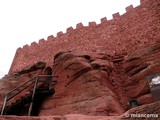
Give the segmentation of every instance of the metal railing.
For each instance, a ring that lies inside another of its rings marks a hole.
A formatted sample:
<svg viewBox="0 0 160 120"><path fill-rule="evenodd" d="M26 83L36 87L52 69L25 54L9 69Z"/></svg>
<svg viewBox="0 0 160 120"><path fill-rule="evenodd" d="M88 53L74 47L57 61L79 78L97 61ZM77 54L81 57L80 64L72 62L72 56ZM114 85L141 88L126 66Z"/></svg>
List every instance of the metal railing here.
<svg viewBox="0 0 160 120"><path fill-rule="evenodd" d="M22 84L21 84L17 87L8 92L4 95L4 99L1 112L1 115L3 115L5 108L5 107L7 103L8 102L13 98L19 94L23 91L30 87L33 87L33 90L31 98L31 102L29 107L28 116L30 116L32 111L33 103L36 90L36 89L38 86L38 82L43 82L48 84L49 86L49 90L51 90L51 87L53 82L58 82L55 80L51 80L55 77L59 77L58 76L46 75L38 75L30 79ZM39 80L40 77L46 78L50 78L46 80ZM23 88L20 90L18 89ZM34 87L32 86L33 84L34 86Z"/></svg>

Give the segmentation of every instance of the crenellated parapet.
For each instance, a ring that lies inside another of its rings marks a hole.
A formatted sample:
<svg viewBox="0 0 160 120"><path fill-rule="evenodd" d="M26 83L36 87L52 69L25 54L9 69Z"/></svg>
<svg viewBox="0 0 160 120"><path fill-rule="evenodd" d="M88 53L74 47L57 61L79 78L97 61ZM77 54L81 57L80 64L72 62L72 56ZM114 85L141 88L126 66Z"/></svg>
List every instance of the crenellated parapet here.
<svg viewBox="0 0 160 120"><path fill-rule="evenodd" d="M62 37L64 33L61 31L57 33L57 37Z"/></svg>
<svg viewBox="0 0 160 120"><path fill-rule="evenodd" d="M45 39L40 39L38 43L39 44L45 44L46 43Z"/></svg>
<svg viewBox="0 0 160 120"><path fill-rule="evenodd" d="M61 32L63 31L58 32L56 37L55 37L52 35L48 36L47 40L43 39L43 38L38 41L38 43L34 42L31 43L31 45L24 45L21 49L21 47L17 49L17 52L21 51L23 48L23 50L27 50L31 47L34 48L34 47L47 44L49 41L52 42L53 42L58 38L60 38L64 36L65 34L70 33L76 30L82 29L88 27L95 27L99 25L97 23L93 21L94 22L90 22L89 21L88 26L84 26L83 23L80 23L76 24L76 28L74 30L73 27L70 27L66 29L66 33ZM115 13L111 16L113 16L113 19L111 20L107 20L107 18L105 17L100 19L101 23L99 24L107 23L113 20L121 17L118 11L117 13ZM127 12L129 12L133 10L134 10L134 9L133 5L129 5L129 6L124 9L126 9L126 13L123 14L127 14ZM143 1L147 1L145 0L141 0L141 2Z"/></svg>
<svg viewBox="0 0 160 120"><path fill-rule="evenodd" d="M61 31L57 33L57 36L48 36L47 40L40 39L38 43L34 42L29 45L25 45L21 48L18 48L9 73L15 72L22 69L22 68L35 62L39 60L44 61L50 65L50 62L54 54L60 51L71 50L86 51L90 50L91 51L105 51L112 54L116 52L120 52L125 51L129 53L131 51L149 45L153 42L157 41L159 35L154 33L159 30L158 26L160 26L160 21L157 14L156 9L159 10L159 7L155 8L159 1L157 0L141 0L141 5L134 8L132 4L125 8L127 12L122 15L118 13L113 14L113 19L109 20L105 17L101 19L99 24L93 21L88 23L88 26L84 26L81 22L77 24L75 29L72 27L67 28L65 34ZM31 57L26 57L27 55L31 55Z"/></svg>
<svg viewBox="0 0 160 120"><path fill-rule="evenodd" d="M126 12L130 12L131 10L135 10L134 9L133 5L131 5L125 8Z"/></svg>
<svg viewBox="0 0 160 120"><path fill-rule="evenodd" d="M84 27L82 23L78 23L76 26L76 30L77 29L85 28Z"/></svg>
<svg viewBox="0 0 160 120"><path fill-rule="evenodd" d="M108 21L106 17L102 18L101 19L101 23L107 23Z"/></svg>
<svg viewBox="0 0 160 120"><path fill-rule="evenodd" d="M70 28L67 28L66 32L69 33L73 31L74 30L73 27L68 27Z"/></svg>
<svg viewBox="0 0 160 120"><path fill-rule="evenodd" d="M115 19L116 19L120 17L120 15L118 11L117 13L116 13L112 15L114 20Z"/></svg>
<svg viewBox="0 0 160 120"><path fill-rule="evenodd" d="M89 24L89 27L93 27L97 25L96 22L89 22L88 26Z"/></svg>

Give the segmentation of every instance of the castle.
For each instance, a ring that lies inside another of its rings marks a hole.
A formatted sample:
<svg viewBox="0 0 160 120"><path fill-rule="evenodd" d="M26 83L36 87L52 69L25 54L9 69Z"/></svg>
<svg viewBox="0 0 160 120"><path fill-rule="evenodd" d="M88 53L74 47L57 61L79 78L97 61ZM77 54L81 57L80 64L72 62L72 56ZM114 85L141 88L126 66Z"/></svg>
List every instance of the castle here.
<svg viewBox="0 0 160 120"><path fill-rule="evenodd" d="M18 48L17 50L9 72L10 73L16 72L27 66L34 64L38 61L42 61L46 62L49 67L50 65L54 54L61 51L95 51L104 52L109 54L122 53L129 53L137 49L140 49L149 46L155 42L159 41L160 34L156 33L159 31L160 21L159 19L160 11L158 4L159 0L141 0L141 5L136 7L135 8L131 5L126 8L126 13L121 16L117 13L113 14L113 20L107 20L106 18L102 18L100 24L96 24L95 22L89 22L89 26L85 26L81 23L77 24L75 30L71 27L66 29L66 33L58 32L56 37L52 36L53 35L49 36L47 40L41 39L38 43L34 42L30 45L24 45L23 48Z"/></svg>
<svg viewBox="0 0 160 120"><path fill-rule="evenodd" d="M5 114L8 115L26 115L26 113L36 112L28 115L37 115L41 120L45 115L47 120L52 118L58 120L82 120L83 118L86 120L100 120L104 118L104 120L120 120L127 119L132 120L132 116L125 116L137 113L140 114L156 114L160 116L160 97L159 92L160 88L160 84L153 83L155 78L160 77L160 16L160 0L141 0L141 4L135 8L131 5L126 8L126 13L120 16L119 13L113 14L113 20L108 20L102 17L100 25L90 21L88 26L84 26L82 23L77 24L75 30L71 27L66 30L66 33L59 32L56 37L50 35L47 40L41 39L38 43L34 42L30 45L24 45L23 48L18 48L9 71L9 75L6 75L0 82L1 86L0 95L0 104L2 107L1 115ZM5 98L2 97L6 91L15 92L17 93L8 98L8 94L5 94ZM48 76L53 78L49 83L47 78L38 78L40 77ZM0 116L0 119L13 119L13 116L8 117ZM15 116L15 118L21 119L28 118ZM34 117L30 117L31 120L38 119ZM52 80L54 80L55 84L51 84ZM41 89L36 88L37 84ZM39 84L43 81L45 84ZM22 86L27 83L28 86ZM16 109L18 105L20 109ZM31 94L33 99L30 99ZM28 82L32 82L29 85Z"/></svg>

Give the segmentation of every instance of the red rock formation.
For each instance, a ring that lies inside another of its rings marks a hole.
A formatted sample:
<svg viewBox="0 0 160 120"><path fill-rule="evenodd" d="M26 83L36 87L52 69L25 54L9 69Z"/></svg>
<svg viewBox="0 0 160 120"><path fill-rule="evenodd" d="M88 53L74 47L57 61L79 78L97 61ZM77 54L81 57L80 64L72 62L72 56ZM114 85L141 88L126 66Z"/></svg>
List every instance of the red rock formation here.
<svg viewBox="0 0 160 120"><path fill-rule="evenodd" d="M124 54L111 56L106 54L94 53L89 53L85 52L80 54L72 52L61 52L55 55L53 67L53 74L59 76L57 85L56 86L56 93L53 97L49 98L44 104L40 113L40 115L59 114L63 115L69 113L89 114L94 115L112 115L119 114L129 108L128 104L129 100L136 99L140 105L151 103L154 101L152 96L150 92L150 88L146 78L149 75L158 72L160 69L159 63L160 45L158 42L157 44L147 48L136 51L134 53L127 55ZM115 103L116 108L110 107ZM101 101L98 105L96 101ZM108 96L110 99L108 102Z"/></svg>
<svg viewBox="0 0 160 120"><path fill-rule="evenodd" d="M124 108L121 105L117 100L118 100L115 93L114 92L110 79L113 66L112 67L112 62L110 62L107 58L102 59L94 58L94 56L90 56L87 54L81 54L70 52L61 52L55 55L55 57L53 67L53 74L59 76L57 86L56 84L55 91L56 91L55 95L47 99L45 103L42 106L41 110L40 115L53 115L55 114L60 115L64 115L70 113L93 115L118 115L124 112ZM102 57L105 55L98 55ZM114 106L116 107L111 107Z"/></svg>
<svg viewBox="0 0 160 120"><path fill-rule="evenodd" d="M98 116L102 115L109 116L116 116L120 115L130 108L129 105L129 101L133 99L137 100L138 104L141 105L148 104L154 102L146 77L152 74L156 73L160 71L159 61L160 57L160 43L156 43L156 44L146 48L135 51L131 54L119 54L109 55L105 53L97 52L70 52L72 51L65 52L61 52L57 53L54 57L53 64L53 68L46 67L45 63L40 62L30 67L25 68L21 71L14 75L10 77L5 77L6 80L2 81L4 86L1 90L1 96L6 89L12 88L25 81L29 78L34 76L38 74L52 74L58 76L58 81L55 87L55 94L52 96L47 98L42 105L39 116L61 115L63 116L67 114L76 114L94 115ZM23 92L21 96L25 95ZM89 117L85 120L90 119ZM7 86L10 84L12 86ZM71 117L75 118L71 115Z"/></svg>
<svg viewBox="0 0 160 120"><path fill-rule="evenodd" d="M151 95L148 95L148 97L145 95L150 93L150 88L147 80L147 76L151 75L160 71L160 65L159 67L160 59L160 43L156 43L156 44L148 48L135 51L134 53L130 54L125 57L125 63L124 65L125 73L127 76L125 80L125 87L128 98L129 96L132 100L133 99L140 97L139 99L141 102L140 102L142 105L142 100L141 100L143 95L144 95L144 98L148 99L148 101L152 102L151 98L149 96ZM145 104L147 101L146 99L145 101L143 101Z"/></svg>
<svg viewBox="0 0 160 120"><path fill-rule="evenodd" d="M154 98L153 96L148 82L147 77L160 72L160 45L159 40L160 36L159 34L160 18L159 0L141 0L141 5L133 9L132 5L126 8L127 13L121 16L117 13L113 15L113 20L108 21L106 18L101 19L101 23L97 26L95 22L90 22L88 27L84 27L81 23L77 24L76 29L68 28L66 33L59 32L56 38L49 36L47 41L41 39L38 44L34 42L30 46L26 45L22 48L18 48L10 70L10 74L4 77L2 81L0 81L1 86L0 90L0 103L2 106L2 97L5 92L14 88L29 79L40 74L52 74L58 76L58 81L55 87L55 94L47 98L42 105L39 114L40 117L31 117L1 116L0 120L13 119L20 120L24 119L39 120L84 120L102 120L115 119L119 120L128 119L133 119L124 115L133 113L146 114L155 113L159 114L160 103L154 101L160 98L159 94L154 94ZM139 107L130 109L130 100L137 100ZM18 98L25 96L25 90ZM15 97L12 102L17 99ZM45 115L49 117L42 117Z"/></svg>

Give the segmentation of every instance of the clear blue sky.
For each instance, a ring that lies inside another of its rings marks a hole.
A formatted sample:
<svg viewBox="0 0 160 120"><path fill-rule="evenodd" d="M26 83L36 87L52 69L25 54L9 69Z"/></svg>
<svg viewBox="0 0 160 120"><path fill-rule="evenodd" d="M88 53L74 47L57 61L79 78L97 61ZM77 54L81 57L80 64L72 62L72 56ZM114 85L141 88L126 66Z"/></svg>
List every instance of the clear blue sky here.
<svg viewBox="0 0 160 120"><path fill-rule="evenodd" d="M96 21L97 24L100 23L100 19L107 16L107 19L112 19L112 14L119 12L121 14L125 13L125 8L131 4L133 4L134 7L140 4L140 0L0 0L0 54L1 58L0 67L0 75L8 72L17 48L19 47L23 47L23 45L28 44L30 45L31 42L37 41L42 38L47 38L47 36L52 35L56 36L57 32L61 31L65 32L67 27L68 29L71 25L74 29L77 23L82 22L86 27L89 23L87 22Z"/></svg>

